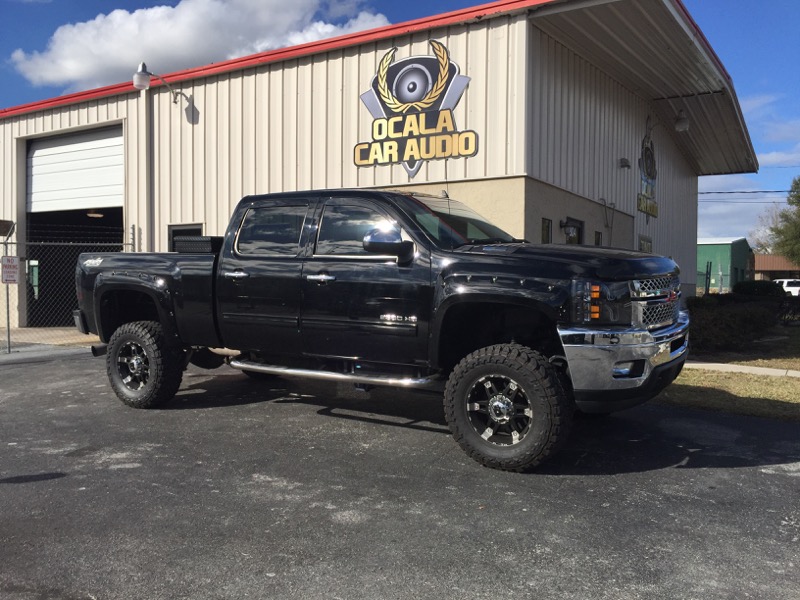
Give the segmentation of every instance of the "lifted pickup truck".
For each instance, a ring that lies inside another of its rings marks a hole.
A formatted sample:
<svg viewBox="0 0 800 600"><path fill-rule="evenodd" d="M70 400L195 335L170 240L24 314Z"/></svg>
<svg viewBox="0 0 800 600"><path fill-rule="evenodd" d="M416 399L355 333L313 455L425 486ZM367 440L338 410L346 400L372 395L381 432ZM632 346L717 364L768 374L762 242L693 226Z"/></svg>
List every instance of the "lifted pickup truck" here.
<svg viewBox="0 0 800 600"><path fill-rule="evenodd" d="M566 439L575 410L605 414L649 400L675 379L684 364L688 347L688 316L680 308L679 266L667 258L618 249L532 244L515 239L462 204L450 198L363 190L334 190L244 197L236 207L225 236L181 239L177 254L89 253L79 256L76 278L79 309L73 314L79 331L97 334L105 345L92 350L106 356L108 377L116 395L127 405L138 408L157 407L174 397L189 362L208 369L226 363L253 376L294 376L352 382L360 386L444 387L444 411L454 438L470 456L486 466L510 470L528 469L553 455Z"/></svg>

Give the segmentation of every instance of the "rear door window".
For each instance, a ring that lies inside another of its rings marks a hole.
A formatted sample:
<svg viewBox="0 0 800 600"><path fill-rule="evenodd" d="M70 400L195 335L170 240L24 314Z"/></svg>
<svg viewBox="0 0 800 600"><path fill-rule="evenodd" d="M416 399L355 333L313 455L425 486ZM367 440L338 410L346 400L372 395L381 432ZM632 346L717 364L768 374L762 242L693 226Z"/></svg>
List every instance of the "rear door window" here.
<svg viewBox="0 0 800 600"><path fill-rule="evenodd" d="M292 205L258 206L250 209L245 216L237 236L235 249L238 254L247 255L296 256L299 252L301 235L308 208L308 203Z"/></svg>

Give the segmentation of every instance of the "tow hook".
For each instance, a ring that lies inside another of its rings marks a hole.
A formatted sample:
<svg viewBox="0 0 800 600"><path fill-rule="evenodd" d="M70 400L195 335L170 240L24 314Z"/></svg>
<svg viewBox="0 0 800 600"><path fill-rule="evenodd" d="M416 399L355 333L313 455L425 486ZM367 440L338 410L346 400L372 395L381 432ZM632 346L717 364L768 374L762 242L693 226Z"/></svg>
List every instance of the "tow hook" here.
<svg viewBox="0 0 800 600"><path fill-rule="evenodd" d="M108 347L105 343L101 345L95 346L96 345L91 346L91 352L94 357L98 357L106 355Z"/></svg>

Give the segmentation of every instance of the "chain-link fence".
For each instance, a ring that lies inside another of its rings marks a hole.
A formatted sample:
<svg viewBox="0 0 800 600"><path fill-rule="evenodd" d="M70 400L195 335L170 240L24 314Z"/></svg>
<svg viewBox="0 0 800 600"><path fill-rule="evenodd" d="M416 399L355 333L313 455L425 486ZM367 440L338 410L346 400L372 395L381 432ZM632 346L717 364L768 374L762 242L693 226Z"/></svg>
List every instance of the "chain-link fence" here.
<svg viewBox="0 0 800 600"><path fill-rule="evenodd" d="M728 277L724 274L697 270L697 282L696 295L703 295L707 293L728 293L732 291L731 283Z"/></svg>
<svg viewBox="0 0 800 600"><path fill-rule="evenodd" d="M116 252L130 249L130 245L118 243L88 242L31 242L23 244L11 243L3 245L3 255L18 257L20 266L17 284L5 284L0 292L3 297L0 303L0 347L3 353L29 348L33 345L88 345L97 342L97 338L80 334L75 327L72 313L77 307L75 283L75 270L79 254L85 252Z"/></svg>

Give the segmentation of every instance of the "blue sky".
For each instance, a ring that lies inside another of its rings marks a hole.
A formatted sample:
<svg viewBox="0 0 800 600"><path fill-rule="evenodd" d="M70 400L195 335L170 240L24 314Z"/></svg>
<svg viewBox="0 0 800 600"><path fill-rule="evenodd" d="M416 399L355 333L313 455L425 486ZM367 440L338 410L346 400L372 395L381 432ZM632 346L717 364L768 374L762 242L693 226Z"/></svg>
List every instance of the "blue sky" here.
<svg viewBox="0 0 800 600"><path fill-rule="evenodd" d="M277 47L445 12L480 3L467 0L407 0L402 2L383 0L175 0L169 2L145 0L0 0L0 109L127 80L140 60L147 60L150 70L164 73ZM761 166L760 173L700 178L700 192L751 190L788 190L793 177L800 175L800 51L797 29L800 19L800 0L683 0L732 77ZM785 205L785 192L749 194L700 194L698 236L703 237L743 237L756 227L759 216L774 203Z"/></svg>

